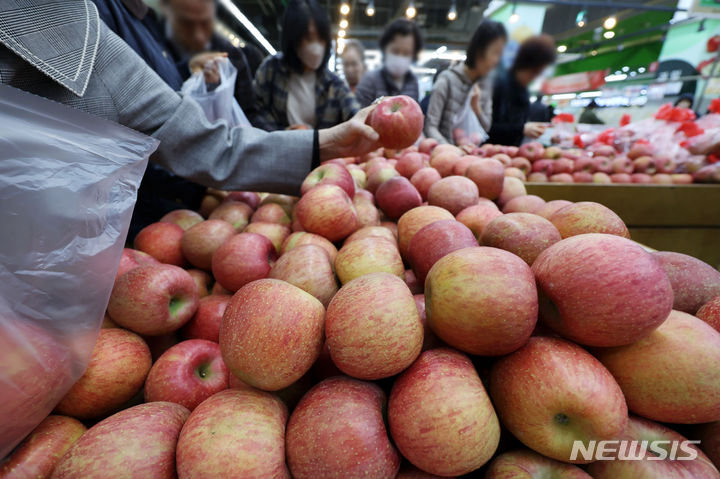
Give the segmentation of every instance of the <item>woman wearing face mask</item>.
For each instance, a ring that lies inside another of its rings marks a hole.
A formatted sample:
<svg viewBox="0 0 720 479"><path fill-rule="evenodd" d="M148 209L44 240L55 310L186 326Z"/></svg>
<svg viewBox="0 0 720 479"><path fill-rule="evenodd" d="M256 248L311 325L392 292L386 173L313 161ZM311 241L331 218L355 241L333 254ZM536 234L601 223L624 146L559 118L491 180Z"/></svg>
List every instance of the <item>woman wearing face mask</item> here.
<svg viewBox="0 0 720 479"><path fill-rule="evenodd" d="M359 104L345 83L327 68L331 45L330 27L328 16L315 0L291 0L286 8L283 20L281 42L281 52L266 59L258 69L253 84L253 90L258 102L259 117L256 121L257 126L268 131L284 129L329 128L351 118L359 109Z"/></svg>
<svg viewBox="0 0 720 479"><path fill-rule="evenodd" d="M383 67L368 73L362 78L355 92L358 100L362 106L370 105L376 98L384 96L406 95L418 101L419 92L418 79L410 70L411 64L416 60L418 54L422 48L422 37L419 29L414 22L402 18L394 21L387 26L380 39L380 48L383 53Z"/></svg>
<svg viewBox="0 0 720 479"><path fill-rule="evenodd" d="M454 129L463 129L465 134L479 133L482 137L490 129L492 117L492 82L490 74L499 63L507 40L507 34L503 24L485 19L477 28L467 48L466 61L450 68L442 73L434 84L425 121L425 135L442 143L452 143Z"/></svg>

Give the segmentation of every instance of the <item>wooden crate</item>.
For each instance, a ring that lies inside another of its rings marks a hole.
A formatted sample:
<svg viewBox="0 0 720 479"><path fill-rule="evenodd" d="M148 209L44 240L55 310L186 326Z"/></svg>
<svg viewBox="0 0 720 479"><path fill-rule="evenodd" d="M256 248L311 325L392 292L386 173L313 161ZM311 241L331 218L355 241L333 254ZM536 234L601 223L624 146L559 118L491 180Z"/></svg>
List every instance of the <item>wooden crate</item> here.
<svg viewBox="0 0 720 479"><path fill-rule="evenodd" d="M675 251L694 256L716 267L720 266L720 185L625 185L528 183L527 188L528 194L538 195L546 200L564 199L575 202L580 201L594 201L605 205L617 213L624 221L630 230L633 239L655 249Z"/></svg>

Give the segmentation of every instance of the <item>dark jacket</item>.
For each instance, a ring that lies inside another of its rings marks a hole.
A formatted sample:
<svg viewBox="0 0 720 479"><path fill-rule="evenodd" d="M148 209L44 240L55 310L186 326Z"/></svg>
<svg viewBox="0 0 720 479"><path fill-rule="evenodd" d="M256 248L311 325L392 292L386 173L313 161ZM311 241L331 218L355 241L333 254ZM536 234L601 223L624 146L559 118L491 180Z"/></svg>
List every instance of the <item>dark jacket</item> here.
<svg viewBox="0 0 720 479"><path fill-rule="evenodd" d="M594 110L589 108L585 108L581 114L578 121L579 123L588 124L605 124L597 115Z"/></svg>
<svg viewBox="0 0 720 479"><path fill-rule="evenodd" d="M488 143L519 146L522 142L524 137L524 126L529 117L530 105L528 89L517 82L513 73L508 71L498 76L495 82L493 92L493 105L492 124L489 134Z"/></svg>
<svg viewBox="0 0 720 479"><path fill-rule="evenodd" d="M380 68L369 72L363 76L356 88L355 94L361 106L365 107L371 104L378 98L384 96L406 95L412 98L416 101L419 101L419 87L417 78L410 70L406 73L402 88L398 89L391 79L385 68Z"/></svg>

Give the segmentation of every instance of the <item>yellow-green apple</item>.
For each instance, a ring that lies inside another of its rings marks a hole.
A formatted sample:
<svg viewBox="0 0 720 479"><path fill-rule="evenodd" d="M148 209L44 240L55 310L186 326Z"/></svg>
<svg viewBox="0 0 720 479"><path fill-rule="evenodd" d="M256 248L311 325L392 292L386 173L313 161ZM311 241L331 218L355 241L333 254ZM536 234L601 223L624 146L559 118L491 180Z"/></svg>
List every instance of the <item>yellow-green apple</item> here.
<svg viewBox="0 0 720 479"><path fill-rule="evenodd" d="M397 246L397 240L394 234L388 228L381 226L367 226L358 230L347 238L345 240L343 244L346 245L354 241L370 237L378 237L386 239Z"/></svg>
<svg viewBox="0 0 720 479"><path fill-rule="evenodd" d="M189 414L188 410L180 405L167 402L155 402L138 405L117 413L96 424L78 439L64 455L53 472L52 479L71 479L84 478L91 479L108 477L117 478L131 478L138 477L158 479L172 479L176 477L175 452L181 430Z"/></svg>
<svg viewBox="0 0 720 479"><path fill-rule="evenodd" d="M529 160L523 157L516 157L511 160L511 167L517 168L521 171L526 175L528 175L532 172L532 168L531 164Z"/></svg>
<svg viewBox="0 0 720 479"><path fill-rule="evenodd" d="M428 202L430 205L437 206L444 208L454 215L468 207L478 203L478 188L475 183L468 178L460 176L448 176L433 184L428 191Z"/></svg>
<svg viewBox="0 0 720 479"><path fill-rule="evenodd" d="M509 167L505 169L504 176L507 177L513 177L525 182L527 178L526 177L525 173L521 170L517 168L513 167Z"/></svg>
<svg viewBox="0 0 720 479"><path fill-rule="evenodd" d="M289 418L286 435L287 459L292 476L296 479L343 479L352 477L374 479L395 478L400 466L400 456L388 437L383 417L386 404L385 393L376 385L341 376L322 381L305 394Z"/></svg>
<svg viewBox="0 0 720 479"><path fill-rule="evenodd" d="M223 220L233 225L237 232L242 232L247 225L254 210L244 202L234 201L228 201L223 203L219 206L209 215L208 219L212 219Z"/></svg>
<svg viewBox="0 0 720 479"><path fill-rule="evenodd" d="M152 360L149 348L143 339L137 335L124 329L114 328L110 329L101 329L89 363L84 373L65 395L55 408L58 413L81 419L90 419L102 417L114 411L140 391L151 367Z"/></svg>
<svg viewBox="0 0 720 479"><path fill-rule="evenodd" d="M261 199L260 195L256 192L242 191L232 191L227 194L224 200L227 202L231 201L244 202L254 210L259 206Z"/></svg>
<svg viewBox="0 0 720 479"><path fill-rule="evenodd" d="M390 396L388 407L388 422L393 440L404 457L424 471L441 476L463 475L478 469L492 457L498 445L500 433L500 425L490 400L480 379L471 362L465 355L447 348L426 351L405 371L395 380Z"/></svg>
<svg viewBox="0 0 720 479"><path fill-rule="evenodd" d="M460 159L463 156L462 151L454 150L450 150L444 151L436 149L432 155L429 162L430 167L435 168L442 177L451 176L454 166Z"/></svg>
<svg viewBox="0 0 720 479"><path fill-rule="evenodd" d="M555 160L561 158L562 154L562 149L556 146L550 146L546 148L545 148L543 156L543 158L551 159Z"/></svg>
<svg viewBox="0 0 720 479"><path fill-rule="evenodd" d="M425 138L419 143L418 148L419 152L429 154L433 153L432 152L439 144L437 140L430 138Z"/></svg>
<svg viewBox="0 0 720 479"><path fill-rule="evenodd" d="M720 463L720 421L716 421L714 422L705 424L698 426L692 431L693 435L693 439L697 439L701 441L699 445L702 450L709 458L715 466L717 468Z"/></svg>
<svg viewBox="0 0 720 479"><path fill-rule="evenodd" d="M487 247L472 247L454 251L436 262L430 271L425 282L426 315L428 323L439 338L451 346L471 354L490 356L507 354L521 347L531 335L538 318L538 301L534 278L528 265L520 258L503 250Z"/></svg>
<svg viewBox="0 0 720 479"><path fill-rule="evenodd" d="M585 201L574 203L558 210L549 218L564 238L587 233L601 233L617 235L626 238L630 237L627 227L619 216L607 207L598 203Z"/></svg>
<svg viewBox="0 0 720 479"><path fill-rule="evenodd" d="M125 273L139 266L147 264L160 264L160 262L148 254L141 251L128 248L124 248L122 252L119 267L116 276L116 280Z"/></svg>
<svg viewBox="0 0 720 479"><path fill-rule="evenodd" d="M424 166L426 162L426 156L418 152L405 152L398 160L396 168L399 174L409 179L413 174Z"/></svg>
<svg viewBox="0 0 720 479"><path fill-rule="evenodd" d="M309 173L301 185L301 193L304 194L312 188L318 185L325 184L332 184L338 186L344 190L348 196L352 198L355 193L355 180L346 166L333 163L326 163L319 166Z"/></svg>
<svg viewBox="0 0 720 479"><path fill-rule="evenodd" d="M419 282L424 285L428 273L432 267L439 259L454 251L469 247L477 246L477 241L471 230L459 221L453 220L439 220L426 225L413 236L409 244L407 257Z"/></svg>
<svg viewBox="0 0 720 479"><path fill-rule="evenodd" d="M427 200L428 191L433 184L442 178L438 171L434 168L430 167L423 167L413 174L410 180L411 182L416 188L420 194L423 200Z"/></svg>
<svg viewBox="0 0 720 479"><path fill-rule="evenodd" d="M334 185L319 185L305 193L295 207L295 212L301 224L306 231L320 235L331 241L337 241L345 238L359 228L358 216L352 201L341 187Z"/></svg>
<svg viewBox="0 0 720 479"><path fill-rule="evenodd" d="M252 214L250 222L252 223L257 222L261 222L274 223L289 226L291 225L292 221L288 213L279 203L267 203L262 205Z"/></svg>
<svg viewBox="0 0 720 479"><path fill-rule="evenodd" d="M192 277L184 269L170 265L148 265L136 268L123 275L116 281L112 291L107 309L111 319L123 327L143 335L161 335L177 330L191 318L197 309L199 298L197 287Z"/></svg>
<svg viewBox="0 0 720 479"><path fill-rule="evenodd" d="M541 198L535 195L524 195L513 198L503 205L503 213L517 213L515 212L533 213L545 205L545 201Z"/></svg>
<svg viewBox="0 0 720 479"><path fill-rule="evenodd" d="M449 220L453 219L453 215L445 209L435 206L419 206L410 210L400 217L397 223L398 237L398 247L402 256L407 258L409 244L411 239L420 229L429 224L439 220Z"/></svg>
<svg viewBox="0 0 720 479"><path fill-rule="evenodd" d="M202 339L191 339L178 343L170 348L158 358L152 366L145 382L144 395L146 402L166 401L179 404L192 411L203 401L216 393L228 388L229 372L223 361L219 345L215 342Z"/></svg>
<svg viewBox="0 0 720 479"><path fill-rule="evenodd" d="M502 207L509 201L515 197L527 195L527 192L523 183L523 182L516 178L508 177L504 177L503 182L503 187L501 192L497 199L498 204Z"/></svg>
<svg viewBox="0 0 720 479"><path fill-rule="evenodd" d="M616 443L604 448L604 456L612 459L596 461L588 466L588 471L594 479L653 479L657 478L670 479L720 479L720 473L708 458L696 445L688 441L685 437L666 427L643 418L631 416L620 438L624 443Z"/></svg>
<svg viewBox="0 0 720 479"><path fill-rule="evenodd" d="M86 427L79 421L71 417L56 415L49 415L32 431L4 462L0 463L0 479L22 479L27 478L46 479L50 478L52 472L61 458L77 439L86 431Z"/></svg>
<svg viewBox="0 0 720 479"><path fill-rule="evenodd" d="M387 180L379 186L375 194L375 198L379 207L389 219L396 220L407 211L421 205L422 199L416 188L412 185L408 179L402 176L397 176Z"/></svg>
<svg viewBox="0 0 720 479"><path fill-rule="evenodd" d="M622 391L608 370L595 358L579 346L559 338L545 337L531 337L522 348L498 360L492 367L490 377L490 394L501 421L514 436L531 449L547 457L563 462L591 462L580 457L571 461L571 454L575 441L582 441L584 447L588 447L588 441L616 440L628 421L628 410Z"/></svg>
<svg viewBox="0 0 720 479"><path fill-rule="evenodd" d="M395 243L381 237L367 237L347 243L340 249L334 264L336 272L341 283L345 284L354 279L370 273L385 272L403 278L405 270L402 259Z"/></svg>
<svg viewBox="0 0 720 479"><path fill-rule="evenodd" d="M252 233L240 233L230 238L217 249L212 259L212 273L218 283L229 291L234 292L251 281L267 277L277 257L276 250L272 242L263 235Z"/></svg>
<svg viewBox="0 0 720 479"><path fill-rule="evenodd" d="M502 214L494 203L490 202L481 202L477 204L466 208L456 215L456 220L462 223L470 229L478 240L481 236L484 229L491 221L498 217L502 216Z"/></svg>
<svg viewBox="0 0 720 479"><path fill-rule="evenodd" d="M696 315L699 319L701 319L720 332L720 294L703 305L698 311Z"/></svg>
<svg viewBox="0 0 720 479"><path fill-rule="evenodd" d="M554 213L563 208L572 204L572 202L565 200L551 200L544 204L540 209L536 210L533 214L541 216L549 220Z"/></svg>
<svg viewBox="0 0 720 479"><path fill-rule="evenodd" d="M483 245L506 250L518 256L525 261L528 265L532 265L536 258L541 252L562 239L559 232L551 222L544 218L535 214L527 213L509 213L498 217L493 220L485 227L481 239Z"/></svg>
<svg viewBox="0 0 720 479"><path fill-rule="evenodd" d="M353 280L342 286L328 306L325 324L325 333L332 360L343 373L360 379L373 380L393 376L408 367L419 355L423 340L422 328L413 296L404 281L398 277L387 273L371 273Z"/></svg>
<svg viewBox="0 0 720 479"><path fill-rule="evenodd" d="M596 172L594 173L593 174L593 183L600 184L608 184L612 183L612 180L609 175L603 172Z"/></svg>
<svg viewBox="0 0 720 479"><path fill-rule="evenodd" d="M369 114L366 123L378 132L381 144L386 148L399 149L405 148L415 143L422 133L424 118L421 108L415 100L405 95L400 95L383 98Z"/></svg>
<svg viewBox="0 0 720 479"><path fill-rule="evenodd" d="M367 179L366 188L369 192L374 193L380 185L389 179L400 175L394 167L386 163L367 173Z"/></svg>
<svg viewBox="0 0 720 479"><path fill-rule="evenodd" d="M250 389L230 389L218 393L201 403L190 415L182 430L177 445L177 471L179 479L207 479L227 477L254 479L291 479L285 461L285 426L287 419L287 408L278 397L261 391Z"/></svg>
<svg viewBox="0 0 720 479"><path fill-rule="evenodd" d="M629 173L614 173L610 175L610 176L612 183L616 183L623 184L632 183L632 179Z"/></svg>
<svg viewBox="0 0 720 479"><path fill-rule="evenodd" d="M173 223L156 222L149 225L142 229L137 235L134 240L134 248L152 256L162 263L180 266L184 266L186 261L182 253L181 240L184 232L183 228Z"/></svg>
<svg viewBox="0 0 720 479"><path fill-rule="evenodd" d="M179 209L171 211L160 218L160 222L174 223L180 226L185 230L186 230L205 219L200 214L192 210L186 209Z"/></svg>
<svg viewBox="0 0 720 479"><path fill-rule="evenodd" d="M577 466L550 459L528 449L521 449L503 453L495 457L488 467L485 474L484 479L592 479L594 478Z"/></svg>
<svg viewBox="0 0 720 479"><path fill-rule="evenodd" d="M325 310L322 304L313 296L292 284L274 279L263 279L249 283L234 295L224 314L220 332L220 346L223 358L230 371L244 382L259 389L274 391L287 387L308 371L317 358L323 345L323 333Z"/></svg>
<svg viewBox="0 0 720 479"><path fill-rule="evenodd" d="M245 233L253 233L262 235L269 239L273 245L277 254L279 255L284 241L291 233L290 227L276 223L260 222L250 223L244 230Z"/></svg>
<svg viewBox="0 0 720 479"><path fill-rule="evenodd" d="M355 183L355 188L360 189L365 188L367 184L367 176L364 170L357 166L358 165L348 165L348 169ZM349 168L353 166L356 168Z"/></svg>
<svg viewBox="0 0 720 479"><path fill-rule="evenodd" d="M190 269L186 270L193 280L197 288L198 296L200 299L209 295L211 290L214 283L214 280L210 274L206 271L198 269Z"/></svg>
<svg viewBox="0 0 720 479"><path fill-rule="evenodd" d="M276 261L267 277L285 281L316 297L325 307L337 291L338 287L332 264L327 253L322 247L312 244L304 244L296 247L284 254Z"/></svg>
<svg viewBox="0 0 720 479"><path fill-rule="evenodd" d="M540 311L542 321L562 336L584 345L606 347L630 344L646 336L664 322L670 313L673 295L671 284L658 262L637 243L615 235L601 234L583 234L565 239L549 247L538 256L532 267L541 294Z"/></svg>
<svg viewBox="0 0 720 479"><path fill-rule="evenodd" d="M694 181L692 175L687 173L671 173L672 184L692 184Z"/></svg>
<svg viewBox="0 0 720 479"><path fill-rule="evenodd" d="M554 183L574 183L574 179L572 175L568 173L560 173L558 174L554 174L549 177L549 182ZM627 175L628 177L628 183L629 181L629 175Z"/></svg>
<svg viewBox="0 0 720 479"><path fill-rule="evenodd" d="M706 303L720 294L720 272L709 265L696 258L684 254L673 252L653 252L652 254L662 267L670 280L674 293L673 309L694 314Z"/></svg>
<svg viewBox="0 0 720 479"><path fill-rule="evenodd" d="M657 173L652 176L652 180L653 184L672 184L672 178L670 174L661 173Z"/></svg>
<svg viewBox="0 0 720 479"><path fill-rule="evenodd" d="M635 343L620 347L600 349L594 353L610 371L622 389L631 411L646 418L662 422L689 424L695 424L720 420L720 333L701 320L684 312L673 311L662 325Z"/></svg>
<svg viewBox="0 0 720 479"><path fill-rule="evenodd" d="M212 265L211 260L214 253L227 239L236 234L235 228L229 222L222 220L206 220L191 227L185 231L181 241L181 247L183 256L194 266L204 270L210 270Z"/></svg>
<svg viewBox="0 0 720 479"><path fill-rule="evenodd" d="M326 251L331 262L333 262L337 254L337 248L328 240L322 236L306 232L295 232L286 238L282 246L282 253L284 254L296 247L307 244L313 244L321 247Z"/></svg>
<svg viewBox="0 0 720 479"><path fill-rule="evenodd" d="M353 204L357 213L359 225L360 227L375 226L380 224L380 211L375 207L374 200L371 201L357 194L353 199Z"/></svg>
<svg viewBox="0 0 720 479"><path fill-rule="evenodd" d="M411 464L408 463L402 466L398 474L395 479L442 479L442 476L438 476L433 474L428 473L419 469ZM444 476L447 478L448 476ZM449 479L453 479L452 477Z"/></svg>
<svg viewBox="0 0 720 479"><path fill-rule="evenodd" d="M219 342L219 334L221 321L225 310L231 299L231 295L222 295L214 294L200 299L195 314L182 328L183 337L186 339L203 339L215 342Z"/></svg>

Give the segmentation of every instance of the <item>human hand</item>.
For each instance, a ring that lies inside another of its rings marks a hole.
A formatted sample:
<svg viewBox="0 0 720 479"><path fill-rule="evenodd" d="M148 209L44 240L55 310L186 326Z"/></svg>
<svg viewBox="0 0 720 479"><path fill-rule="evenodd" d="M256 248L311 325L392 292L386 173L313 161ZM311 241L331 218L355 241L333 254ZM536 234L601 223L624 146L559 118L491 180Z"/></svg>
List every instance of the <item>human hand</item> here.
<svg viewBox="0 0 720 479"><path fill-rule="evenodd" d="M536 139L540 137L544 133L547 128L548 124L537 122L527 122L524 126L524 135L531 138Z"/></svg>
<svg viewBox="0 0 720 479"><path fill-rule="evenodd" d="M209 84L216 84L220 82L220 75L217 61L220 59L227 58L228 54L224 52L203 52L192 57L189 62L189 68L192 74L201 71L202 71L205 79L205 82Z"/></svg>
<svg viewBox="0 0 720 479"><path fill-rule="evenodd" d="M328 129L319 130L318 134L320 154L321 161L337 158L362 155L380 148L379 135L375 130L365 123L369 113L375 108L374 104L361 110L350 120Z"/></svg>

